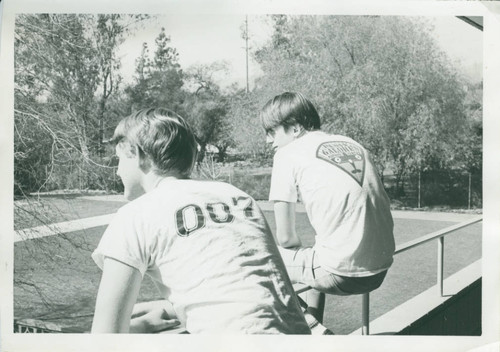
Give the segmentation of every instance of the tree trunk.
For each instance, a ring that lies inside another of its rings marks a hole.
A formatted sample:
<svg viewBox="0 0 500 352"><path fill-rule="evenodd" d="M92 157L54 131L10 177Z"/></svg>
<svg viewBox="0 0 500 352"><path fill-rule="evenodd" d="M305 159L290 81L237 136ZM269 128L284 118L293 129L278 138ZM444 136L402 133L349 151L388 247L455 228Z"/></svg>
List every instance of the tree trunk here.
<svg viewBox="0 0 500 352"><path fill-rule="evenodd" d="M80 146L80 150L84 159L86 160L90 158L90 152L88 148L87 141L87 139L83 130L78 136L79 146Z"/></svg>
<svg viewBox="0 0 500 352"><path fill-rule="evenodd" d="M202 164L200 163L204 160L206 152L206 143L202 143L198 142L200 147L200 149L198 153L198 161L197 159L198 164Z"/></svg>
<svg viewBox="0 0 500 352"><path fill-rule="evenodd" d="M385 168L381 168L380 166L379 170L380 168L380 172L379 174L382 185L383 184L384 186L385 178L384 174Z"/></svg>
<svg viewBox="0 0 500 352"><path fill-rule="evenodd" d="M471 194L472 196L471 187L471 176L472 176L470 171L469 170L468 177L468 209L471 209Z"/></svg>
<svg viewBox="0 0 500 352"><path fill-rule="evenodd" d="M106 98L103 97L100 102L99 105L99 109L98 118L99 126L98 147L98 155L101 157L105 156L104 155L104 113L106 102Z"/></svg>
<svg viewBox="0 0 500 352"><path fill-rule="evenodd" d="M113 84L112 75L109 68L105 68L103 83L103 91L101 99L99 103L99 112L97 117L99 124L98 149L98 155L103 158L104 154L104 115L106 107L107 100L113 90ZM109 88L108 85L108 78L109 80Z"/></svg>
<svg viewBox="0 0 500 352"><path fill-rule="evenodd" d="M418 207L420 210L421 206L421 172L419 168L418 175Z"/></svg>
<svg viewBox="0 0 500 352"><path fill-rule="evenodd" d="M228 146L217 146L218 150L218 156L217 154L218 160L219 162L223 163L225 159Z"/></svg>
<svg viewBox="0 0 500 352"><path fill-rule="evenodd" d="M399 196L403 196L404 194L404 173L398 170L396 173L396 183L395 181L396 189L396 195Z"/></svg>

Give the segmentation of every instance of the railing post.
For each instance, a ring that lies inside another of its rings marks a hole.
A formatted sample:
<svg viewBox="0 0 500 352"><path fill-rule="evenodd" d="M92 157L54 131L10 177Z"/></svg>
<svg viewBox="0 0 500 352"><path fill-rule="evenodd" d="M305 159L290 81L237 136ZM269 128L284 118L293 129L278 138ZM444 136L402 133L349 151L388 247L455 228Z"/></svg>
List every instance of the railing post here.
<svg viewBox="0 0 500 352"><path fill-rule="evenodd" d="M362 295L362 335L369 335L369 293L365 293L363 294Z"/></svg>
<svg viewBox="0 0 500 352"><path fill-rule="evenodd" d="M438 239L438 243L437 264L437 283L440 295L443 296L443 270L444 264L443 266L444 260L444 236L439 238Z"/></svg>

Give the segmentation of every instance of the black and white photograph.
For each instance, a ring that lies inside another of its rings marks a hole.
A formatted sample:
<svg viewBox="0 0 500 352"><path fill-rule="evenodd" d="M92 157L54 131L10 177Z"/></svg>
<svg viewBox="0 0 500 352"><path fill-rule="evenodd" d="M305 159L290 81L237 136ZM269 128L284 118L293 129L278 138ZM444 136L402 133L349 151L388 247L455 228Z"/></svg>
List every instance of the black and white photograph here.
<svg viewBox="0 0 500 352"><path fill-rule="evenodd" d="M500 99L500 3L475 1L306 2L259 1L252 5L239 0L114 2L109 0L80 3L58 0L47 3L5 0L0 3L1 159L1 351L266 351L497 351L500 346L500 176Z"/></svg>

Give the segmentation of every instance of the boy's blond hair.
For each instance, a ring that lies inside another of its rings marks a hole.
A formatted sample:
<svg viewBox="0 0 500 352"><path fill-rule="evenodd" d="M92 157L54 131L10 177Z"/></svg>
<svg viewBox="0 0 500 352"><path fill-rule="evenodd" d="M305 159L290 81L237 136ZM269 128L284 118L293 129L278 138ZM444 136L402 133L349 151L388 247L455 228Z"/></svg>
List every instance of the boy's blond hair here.
<svg viewBox="0 0 500 352"><path fill-rule="evenodd" d="M183 118L171 110L163 108L151 108L138 111L122 119L116 128L112 140L115 145L122 143L127 143L133 147L137 145L140 157L147 156L152 163L153 169L158 175L174 174L185 178L189 177L195 163L197 155L197 144L194 134L189 126Z"/></svg>

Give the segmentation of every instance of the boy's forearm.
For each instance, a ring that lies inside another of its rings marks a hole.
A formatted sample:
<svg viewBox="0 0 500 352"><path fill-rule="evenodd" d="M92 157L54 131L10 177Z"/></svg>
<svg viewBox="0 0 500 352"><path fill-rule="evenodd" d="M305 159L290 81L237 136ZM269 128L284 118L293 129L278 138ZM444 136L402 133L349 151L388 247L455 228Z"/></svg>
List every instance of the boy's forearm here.
<svg viewBox="0 0 500 352"><path fill-rule="evenodd" d="M276 224L276 238L279 245L284 248L301 247L302 243L295 230L295 203L285 202L281 201L277 201L274 205L275 216Z"/></svg>
<svg viewBox="0 0 500 352"><path fill-rule="evenodd" d="M93 322L91 332L94 333L129 333L129 321L122 316L113 316L109 314L101 313L96 313Z"/></svg>
<svg viewBox="0 0 500 352"><path fill-rule="evenodd" d="M129 332L130 317L132 313L132 309L137 297L142 279L140 272L136 269L110 258L104 258L103 272L97 296L95 311L92 328L92 333L125 333Z"/></svg>

